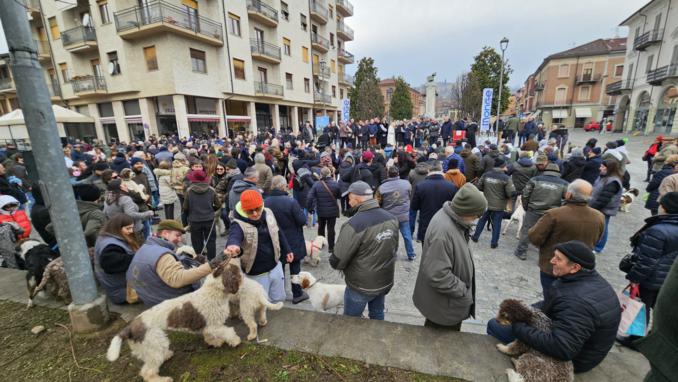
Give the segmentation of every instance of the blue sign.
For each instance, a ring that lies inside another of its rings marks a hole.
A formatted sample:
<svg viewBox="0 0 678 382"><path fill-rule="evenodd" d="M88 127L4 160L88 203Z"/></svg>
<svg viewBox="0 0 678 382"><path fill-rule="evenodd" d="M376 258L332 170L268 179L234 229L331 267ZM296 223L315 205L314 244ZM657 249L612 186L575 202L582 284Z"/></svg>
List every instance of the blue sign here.
<svg viewBox="0 0 678 382"><path fill-rule="evenodd" d="M342 115L341 119L342 121L347 122L350 118L350 99L346 98L345 97L342 101Z"/></svg>
<svg viewBox="0 0 678 382"><path fill-rule="evenodd" d="M330 121L330 120L329 116L316 116L315 121L315 123L316 135L321 134L324 128L329 125Z"/></svg>
<svg viewBox="0 0 678 382"><path fill-rule="evenodd" d="M481 122L480 131L488 131L490 127L491 113L491 109L493 94L493 88L484 88L483 91L481 113Z"/></svg>

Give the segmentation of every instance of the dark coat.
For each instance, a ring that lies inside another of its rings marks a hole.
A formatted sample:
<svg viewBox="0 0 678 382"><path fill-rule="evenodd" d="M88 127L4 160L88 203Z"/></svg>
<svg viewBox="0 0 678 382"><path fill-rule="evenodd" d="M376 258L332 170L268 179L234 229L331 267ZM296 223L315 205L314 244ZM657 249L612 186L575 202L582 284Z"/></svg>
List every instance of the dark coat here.
<svg viewBox="0 0 678 382"><path fill-rule="evenodd" d="M468 182L470 182L482 175L480 159L468 149L463 149L460 155L463 159L464 163L464 173Z"/></svg>
<svg viewBox="0 0 678 382"><path fill-rule="evenodd" d="M350 180L350 177L353 171L353 162L348 160L343 160L340 164L338 168L339 181L338 182L342 195L346 193L351 183ZM348 181L345 181L344 178L349 179Z"/></svg>
<svg viewBox="0 0 678 382"><path fill-rule="evenodd" d="M670 175L674 174L673 165L664 165L661 170L653 174L652 178L648 185L647 184L646 190L649 194L647 200L645 204L646 209L659 209L658 197L659 199L659 187L663 179Z"/></svg>
<svg viewBox="0 0 678 382"><path fill-rule="evenodd" d="M585 167L586 163L586 159L582 157L572 157L563 163L562 169L562 173L561 178L569 182L572 182L577 179L581 177Z"/></svg>
<svg viewBox="0 0 678 382"><path fill-rule="evenodd" d="M373 191L379 185L372 172L367 164L362 162L354 166L352 172L342 175L341 180L345 182L351 183L362 180L372 187Z"/></svg>
<svg viewBox="0 0 678 382"><path fill-rule="evenodd" d="M426 231L432 218L440 209L446 201L451 201L454 197L457 191L457 187L452 183L444 179L442 174L436 173L426 177L426 179L416 185L414 189L410 210L419 211L420 215L419 220L419 228L417 234L418 240L424 241Z"/></svg>
<svg viewBox="0 0 678 382"><path fill-rule="evenodd" d="M304 168L302 171L298 171L296 175L293 183L293 187L296 194L297 200L302 208L306 208L308 195L314 183L312 174L310 170Z"/></svg>
<svg viewBox="0 0 678 382"><path fill-rule="evenodd" d="M273 212L280 229L284 234L293 253L296 260L302 260L306 255L306 246L303 231L303 227L306 223L306 216L298 203L286 193L278 190L272 190L265 200L265 206Z"/></svg>
<svg viewBox="0 0 678 382"><path fill-rule="evenodd" d="M548 299L536 305L552 320L552 331L548 333L522 322L513 323L513 332L516 338L538 351L560 360L572 360L575 373L588 371L598 365L605 357L614 344L621 317L621 309L617 295L609 283L596 270L582 270L577 273L561 277L554 281L547 295Z"/></svg>
<svg viewBox="0 0 678 382"><path fill-rule="evenodd" d="M600 170L599 170L602 160L600 156L595 156L587 158L585 166L580 177L588 182L593 185L598 178L600 174Z"/></svg>
<svg viewBox="0 0 678 382"><path fill-rule="evenodd" d="M646 224L630 239L633 247L632 267L626 277L631 282L640 284L641 288L652 290L660 289L678 253L678 214L652 216L645 220Z"/></svg>
<svg viewBox="0 0 678 382"><path fill-rule="evenodd" d="M315 182L308 195L307 208L310 211L317 211L318 217L327 218L335 218L339 216L339 210L337 202L337 199L341 198L341 193L339 185L337 182L330 178L325 178ZM328 187L332 194L326 189L323 183Z"/></svg>
<svg viewBox="0 0 678 382"><path fill-rule="evenodd" d="M492 150L483 156L481 160L481 165L480 163L481 170L480 175L481 175L491 170L495 167L495 159L499 157L499 153L498 150Z"/></svg>
<svg viewBox="0 0 678 382"><path fill-rule="evenodd" d="M535 165L530 158L523 157L511 165L510 168L509 173L513 182L516 192L521 193L526 185L532 177L537 176L537 169Z"/></svg>
<svg viewBox="0 0 678 382"><path fill-rule="evenodd" d="M441 127L441 134L442 138L449 138L451 137L453 128L452 129L452 124L451 120L447 120L449 121L444 122Z"/></svg>
<svg viewBox="0 0 678 382"><path fill-rule="evenodd" d="M110 166L112 170L113 170L118 173L120 173L123 169L127 168L131 168L129 162L123 157L118 157L116 156L113 160ZM151 190L146 190L149 191Z"/></svg>

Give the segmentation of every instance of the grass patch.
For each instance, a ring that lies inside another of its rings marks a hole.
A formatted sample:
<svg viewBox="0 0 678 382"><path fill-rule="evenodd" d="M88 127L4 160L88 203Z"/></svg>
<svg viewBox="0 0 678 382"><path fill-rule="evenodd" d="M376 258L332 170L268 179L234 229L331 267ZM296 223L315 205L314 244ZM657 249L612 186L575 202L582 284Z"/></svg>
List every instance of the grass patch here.
<svg viewBox="0 0 678 382"><path fill-rule="evenodd" d="M90 335L74 335L73 344L79 367L74 363L68 332L58 324L70 326L67 311L36 306L26 312L24 304L0 300L0 359L1 381L140 381L137 375L141 364L130 355L128 346L124 343L122 354L116 362L110 363L104 358L110 339L126 324L118 318L106 330ZM300 381L460 381L452 378L432 376L399 369L377 366L337 357L323 357L312 354L294 351L283 351L271 346L258 345L246 342L236 348L208 348L201 337L185 333L170 333L171 347L175 355L161 367L161 375L171 376L176 381L186 382L191 381L275 381L279 382ZM29 331L37 325L44 325L46 330L36 336Z"/></svg>

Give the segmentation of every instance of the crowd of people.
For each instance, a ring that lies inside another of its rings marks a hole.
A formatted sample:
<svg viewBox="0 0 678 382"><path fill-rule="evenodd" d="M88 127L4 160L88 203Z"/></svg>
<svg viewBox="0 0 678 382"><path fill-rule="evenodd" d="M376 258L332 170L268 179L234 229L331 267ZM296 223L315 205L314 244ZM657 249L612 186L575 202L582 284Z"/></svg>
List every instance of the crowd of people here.
<svg viewBox="0 0 678 382"><path fill-rule="evenodd" d="M631 188L625 138L600 145L594 137L580 148L567 143L567 128L546 129L531 118L523 124L514 114L481 134L475 121L467 118L456 121L421 118L385 123L380 118L332 123L318 132L309 122L299 127L298 133L269 131L226 138L208 137L185 139L165 136L131 144L68 142L63 151L87 243L93 250L94 271L109 300L117 304L143 302L147 307L199 288L202 279L227 256L241 256L242 272L262 285L272 302L285 300L285 266L291 275L299 274L307 249L303 227L317 227L317 234L327 237L330 266L342 272L346 285L344 315L361 316L367 306L370 319L384 319L386 297L393 286L400 237L405 245L406 262L421 257L412 301L429 326L441 330L460 330L462 321L474 315L476 301L475 270L470 241L488 240L481 235L487 229L491 248L498 247L502 222L520 206L525 212L514 256L525 261L530 243L539 249L539 273L544 299L535 305L552 320L554 329L548 334L524 322L507 327L492 319L488 324L488 333L507 343L516 338L552 357L573 360L576 372L589 370L599 364L613 345L621 314L616 292L596 270L596 256L605 253L610 223L619 210L622 193ZM678 146L660 136L641 159L648 161L648 197L645 205L653 214L631 239L632 260L626 276L648 307L654 307L678 251ZM15 241L28 236L32 226L50 247L59 250L47 206L39 188L32 187L20 154L8 148L0 169L0 250L5 266L14 266L6 240ZM300 286L291 285L294 305L309 298ZM181 245L185 233L190 233L191 251ZM226 237L226 248L216 248L216 236ZM336 222L342 215L348 218L336 234ZM667 371L652 364L655 375ZM633 338L618 339L631 347Z"/></svg>

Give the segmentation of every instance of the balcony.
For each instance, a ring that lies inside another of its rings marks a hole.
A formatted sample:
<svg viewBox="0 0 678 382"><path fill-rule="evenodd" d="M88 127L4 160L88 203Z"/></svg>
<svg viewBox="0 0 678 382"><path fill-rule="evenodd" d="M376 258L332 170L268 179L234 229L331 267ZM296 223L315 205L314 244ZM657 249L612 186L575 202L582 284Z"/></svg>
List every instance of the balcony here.
<svg viewBox="0 0 678 382"><path fill-rule="evenodd" d="M320 105L331 105L331 96L328 94L316 91L315 93L314 91L314 103Z"/></svg>
<svg viewBox="0 0 678 382"><path fill-rule="evenodd" d="M61 97L61 90L59 86L58 82L54 81L51 84L48 80L47 85L51 100L59 100Z"/></svg>
<svg viewBox="0 0 678 382"><path fill-rule="evenodd" d="M268 26L273 27L277 26L279 20L278 11L274 8L260 0L248 0L247 5L248 15L253 19L263 24Z"/></svg>
<svg viewBox="0 0 678 382"><path fill-rule="evenodd" d="M647 73L647 83L653 85L661 85L663 82L665 80L678 77L678 64L671 64L658 68Z"/></svg>
<svg viewBox="0 0 678 382"><path fill-rule="evenodd" d="M587 74L583 74L576 79L576 83L577 85L582 84L589 84L598 82L601 78L600 74L593 75L595 74L585 73Z"/></svg>
<svg viewBox="0 0 678 382"><path fill-rule="evenodd" d="M318 77L319 79L326 80L330 78L330 68L327 66L323 64L313 64L313 75Z"/></svg>
<svg viewBox="0 0 678 382"><path fill-rule="evenodd" d="M0 79L0 93L7 93L14 92L15 90L15 85L12 79L10 78L2 78L4 79Z"/></svg>
<svg viewBox="0 0 678 382"><path fill-rule="evenodd" d="M102 94L107 94L107 88L105 78L100 76L93 76L89 75L87 76L79 76L71 78L71 82L74 93L79 96L84 96Z"/></svg>
<svg viewBox="0 0 678 382"><path fill-rule="evenodd" d="M41 61L45 61L50 60L51 56L51 50L49 44L49 42L45 40L34 40L35 45L36 44L38 55L38 59Z"/></svg>
<svg viewBox="0 0 678 382"><path fill-rule="evenodd" d="M634 45L634 50L638 50L640 51L644 50L649 46L662 40L664 30L660 28L658 29L654 29L635 37L633 47Z"/></svg>
<svg viewBox="0 0 678 382"><path fill-rule="evenodd" d="M329 14L328 8L318 0L311 0L310 13L311 19L321 24L326 24L328 20Z"/></svg>
<svg viewBox="0 0 678 382"><path fill-rule="evenodd" d="M543 91L544 89L544 84L539 82L537 82L534 87L535 91Z"/></svg>
<svg viewBox="0 0 678 382"><path fill-rule="evenodd" d="M28 12L33 15L39 15L41 9L40 5L39 0L21 0L20 3L26 8L27 12Z"/></svg>
<svg viewBox="0 0 678 382"><path fill-rule="evenodd" d="M350 87L352 87L354 82L354 78L353 76L342 73L340 73L339 76L338 81L339 79L339 84L342 85Z"/></svg>
<svg viewBox="0 0 678 382"><path fill-rule="evenodd" d="M276 64L280 63L281 59L281 49L279 46L255 39L251 39L250 44L252 56L255 59L266 62Z"/></svg>
<svg viewBox="0 0 678 382"><path fill-rule="evenodd" d="M343 63L346 64L353 64L354 62L354 55L347 51L342 48L341 47L338 51L338 60Z"/></svg>
<svg viewBox="0 0 678 382"><path fill-rule="evenodd" d="M632 80L621 80L616 82L608 84L606 87L606 95L617 95L621 94L626 91L631 91L633 87L634 81Z"/></svg>
<svg viewBox="0 0 678 382"><path fill-rule="evenodd" d="M340 21L337 25L337 36L343 40L348 41L352 41L354 38L354 33L353 29L349 27L342 21Z"/></svg>
<svg viewBox="0 0 678 382"><path fill-rule="evenodd" d="M329 48L329 40L323 37L316 33L312 33L311 36L311 40L312 48L317 51L324 53L328 52Z"/></svg>
<svg viewBox="0 0 678 382"><path fill-rule="evenodd" d="M95 29L93 27L79 26L65 31L61 33L61 37L63 48L73 53L87 52L97 49L97 41Z"/></svg>
<svg viewBox="0 0 678 382"><path fill-rule="evenodd" d="M269 83L258 82L254 82L255 94L257 96L273 98L283 98L284 94L283 86Z"/></svg>
<svg viewBox="0 0 678 382"><path fill-rule="evenodd" d="M345 17L353 16L353 5L347 0L336 0L336 9L339 14Z"/></svg>
<svg viewBox="0 0 678 382"><path fill-rule="evenodd" d="M114 14L116 29L120 38L128 40L142 39L155 34L169 32L215 46L223 46L223 33L221 24L210 19L189 13L183 8L161 1L155 1L140 7L138 6L123 10Z"/></svg>

